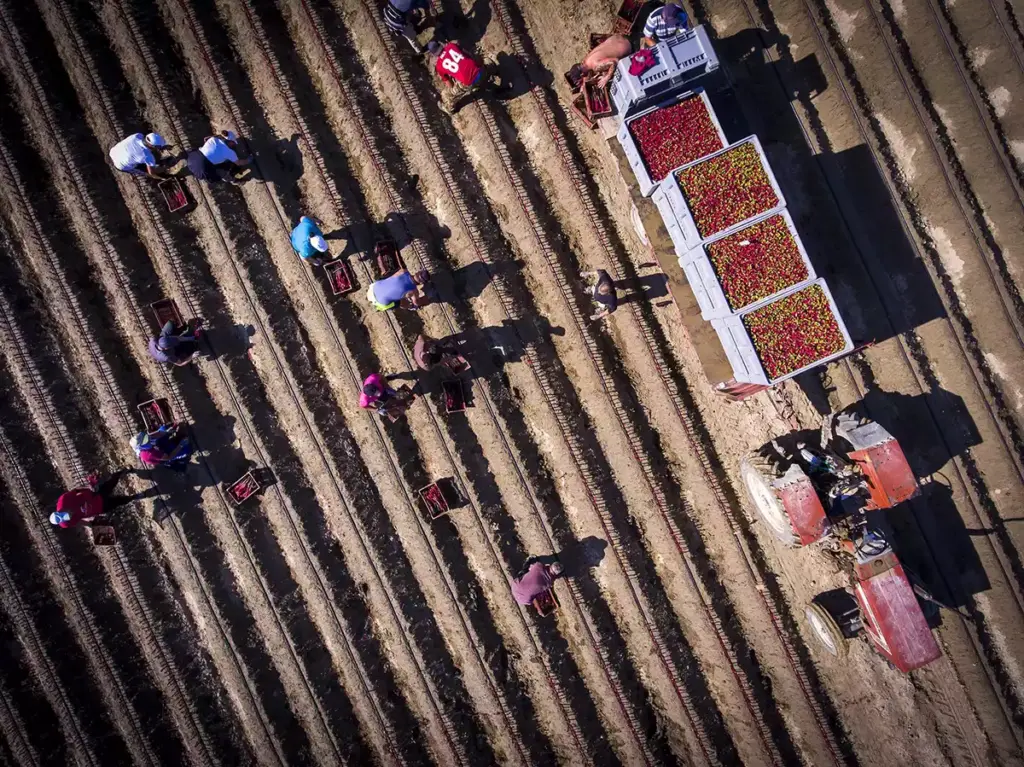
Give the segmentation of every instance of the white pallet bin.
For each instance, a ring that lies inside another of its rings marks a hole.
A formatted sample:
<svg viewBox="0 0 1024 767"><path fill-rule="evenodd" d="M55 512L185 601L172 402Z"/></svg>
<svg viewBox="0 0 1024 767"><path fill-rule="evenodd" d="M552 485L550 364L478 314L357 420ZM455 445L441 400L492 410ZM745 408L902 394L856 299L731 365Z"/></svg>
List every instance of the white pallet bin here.
<svg viewBox="0 0 1024 767"><path fill-rule="evenodd" d="M773 385L850 353L854 346L846 326L839 313L833 297L824 280L819 278L798 288L785 291L773 300L778 300L815 285L822 288L845 342L842 350L775 379L769 379L743 321L744 316L766 305L762 303L738 313L710 321L717 333L734 372L734 377L737 382L767 385Z"/></svg>
<svg viewBox="0 0 1024 767"><path fill-rule="evenodd" d="M642 157L639 146L632 134L630 128L631 123L658 110L673 106L689 98L699 97L707 110L719 136L723 147L727 146L727 140L708 97L703 89L683 92L661 103L644 110L623 120L616 135L618 141L622 147L637 180L642 196L647 197L653 193L661 179L652 181L648 168Z"/></svg>
<svg viewBox="0 0 1024 767"><path fill-rule="evenodd" d="M786 209L755 218L738 230L717 235L706 241L679 258L679 263L685 274L700 307L702 316L706 320L719 319L741 311L752 310L781 296L807 285L817 277L791 217ZM808 274L806 278L775 293L741 307L735 309L730 306L707 250L708 246L724 238L739 234L745 230L775 216L781 216L795 242Z"/></svg>
<svg viewBox="0 0 1024 767"><path fill-rule="evenodd" d="M691 250L699 246L703 241L739 230L757 218L782 210L787 204L757 136L752 135L707 156L675 169L659 183L651 198L659 210L675 247L677 256L683 257ZM754 145L766 175L776 194L778 201L773 208L760 212L719 232L713 232L705 238L699 233L691 212L676 178L678 172L714 158L748 143Z"/></svg>

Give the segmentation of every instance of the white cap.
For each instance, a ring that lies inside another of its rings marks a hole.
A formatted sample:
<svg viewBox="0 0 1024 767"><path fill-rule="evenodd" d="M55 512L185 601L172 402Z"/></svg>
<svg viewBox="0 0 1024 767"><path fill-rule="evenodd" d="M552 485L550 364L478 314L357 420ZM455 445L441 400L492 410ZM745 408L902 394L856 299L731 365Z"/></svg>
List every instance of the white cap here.
<svg viewBox="0 0 1024 767"><path fill-rule="evenodd" d="M226 130L222 132L224 137L227 141L231 141L233 142L237 140L237 135L234 131Z"/></svg>
<svg viewBox="0 0 1024 767"><path fill-rule="evenodd" d="M145 140L150 144L157 147L162 147L166 146L166 141L160 134L156 133L150 133L146 135Z"/></svg>
<svg viewBox="0 0 1024 767"><path fill-rule="evenodd" d="M61 513L57 512L53 512L49 517L49 521L54 525L59 525L61 521L63 521Z"/></svg>
<svg viewBox="0 0 1024 767"><path fill-rule="evenodd" d="M320 252L325 252L328 250L328 246L324 238L319 235L313 235L310 239L310 243L313 247L315 249Z"/></svg>

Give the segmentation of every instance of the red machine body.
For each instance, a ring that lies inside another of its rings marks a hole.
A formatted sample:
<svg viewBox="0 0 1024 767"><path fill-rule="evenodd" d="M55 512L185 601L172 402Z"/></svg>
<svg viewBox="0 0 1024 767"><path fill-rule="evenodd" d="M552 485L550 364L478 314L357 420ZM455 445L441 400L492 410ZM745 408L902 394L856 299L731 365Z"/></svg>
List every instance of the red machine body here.
<svg viewBox="0 0 1024 767"><path fill-rule="evenodd" d="M824 537L829 529L828 517L817 490L809 478L799 467L794 465L785 476L776 482L777 494L787 512L794 531L798 537L800 545L808 545L817 541Z"/></svg>
<svg viewBox="0 0 1024 767"><path fill-rule="evenodd" d="M890 551L866 561L858 561L855 567L855 595L860 608L863 628L878 651L902 672L909 672L936 660L942 653L922 611L913 587L894 553Z"/></svg>

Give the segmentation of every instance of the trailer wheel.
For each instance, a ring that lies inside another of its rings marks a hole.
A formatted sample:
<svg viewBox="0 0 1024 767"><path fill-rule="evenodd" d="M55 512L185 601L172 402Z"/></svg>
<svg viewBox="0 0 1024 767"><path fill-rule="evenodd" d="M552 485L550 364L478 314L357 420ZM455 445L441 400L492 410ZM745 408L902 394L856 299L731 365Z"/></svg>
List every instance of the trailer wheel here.
<svg viewBox="0 0 1024 767"><path fill-rule="evenodd" d="M812 632L822 647L831 655L838 658L844 658L847 653L847 644L842 631L831 613L821 604L812 601L805 609L805 617Z"/></svg>
<svg viewBox="0 0 1024 767"><path fill-rule="evenodd" d="M762 455L754 453L744 459L741 464L741 476L752 504L760 518L778 540L789 546L798 547L800 543L791 523L788 513L772 486L772 482L778 475L775 465Z"/></svg>

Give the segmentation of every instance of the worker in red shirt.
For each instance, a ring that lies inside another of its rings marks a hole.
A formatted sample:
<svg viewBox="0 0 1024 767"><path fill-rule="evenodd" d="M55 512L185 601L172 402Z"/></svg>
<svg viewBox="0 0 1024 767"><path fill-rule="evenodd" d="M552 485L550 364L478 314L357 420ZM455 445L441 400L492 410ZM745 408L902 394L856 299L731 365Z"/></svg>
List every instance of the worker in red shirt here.
<svg viewBox="0 0 1024 767"><path fill-rule="evenodd" d="M454 42L449 42L444 45L435 40L430 42L427 47L428 54L436 59L434 68L444 84L449 86L441 91L443 109L451 114L455 114L466 104L487 92L500 97L511 92L511 84L500 84L496 81L500 74L496 66L492 64L481 65Z"/></svg>
<svg viewBox="0 0 1024 767"><path fill-rule="evenodd" d="M63 528L73 527L82 524L91 524L93 519L101 514L148 496L145 492L133 495L113 495L114 489L119 481L129 470L125 469L115 473L100 485L95 475L88 477L88 486L74 489L66 492L58 499L55 512L50 515L50 522Z"/></svg>

